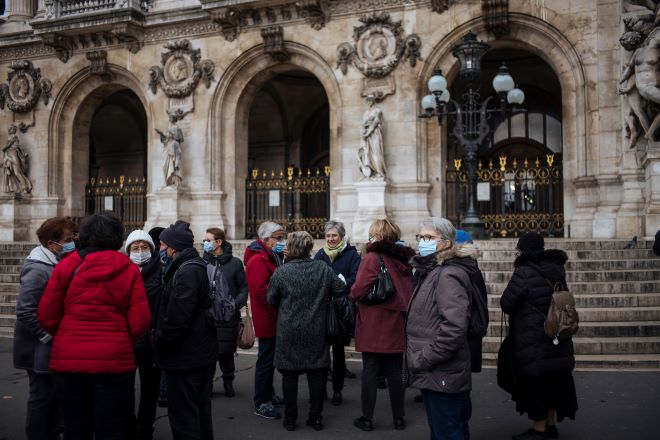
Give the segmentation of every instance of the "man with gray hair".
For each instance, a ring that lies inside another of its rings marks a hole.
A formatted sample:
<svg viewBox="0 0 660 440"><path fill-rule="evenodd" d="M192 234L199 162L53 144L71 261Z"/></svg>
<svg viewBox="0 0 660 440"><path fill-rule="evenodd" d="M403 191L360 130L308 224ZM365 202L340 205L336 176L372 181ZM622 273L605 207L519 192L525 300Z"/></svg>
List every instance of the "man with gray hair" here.
<svg viewBox="0 0 660 440"><path fill-rule="evenodd" d="M273 406L282 406L284 401L276 395L273 385L277 319L277 309L268 304L266 297L268 286L271 278L277 267L283 264L283 253L285 245L285 232L282 226L273 222L263 222L258 229L258 238L249 245L245 251L243 261L245 268L255 332L255 336L259 338L258 345L258 356L255 368L255 386L254 395L255 415L270 419L280 419L280 415Z"/></svg>

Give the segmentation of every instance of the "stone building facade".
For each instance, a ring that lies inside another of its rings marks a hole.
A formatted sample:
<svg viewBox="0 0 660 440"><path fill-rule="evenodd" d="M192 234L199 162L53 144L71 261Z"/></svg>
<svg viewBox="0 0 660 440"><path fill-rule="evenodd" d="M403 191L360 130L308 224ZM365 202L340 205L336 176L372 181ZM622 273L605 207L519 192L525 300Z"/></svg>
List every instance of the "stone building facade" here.
<svg viewBox="0 0 660 440"><path fill-rule="evenodd" d="M518 85L525 91L527 112L493 122L493 133L480 151L480 173L492 190L479 204L488 213L492 236L511 236L529 228L571 238L624 238L653 235L660 227L660 147L651 133L631 133L645 118L654 119L656 102L642 93L642 79L653 83L653 75L637 66L634 92L618 92L627 61L653 50L654 1L588 0L230 0L93 0L8 0L0 26L0 139L4 150L0 240L28 240L43 220L54 215L81 216L98 209L119 209L138 226L166 225L178 218L190 220L197 236L208 226L224 227L232 238L244 238L260 218L285 219L316 228L328 217L343 219L356 240L364 240L372 218L389 214L401 227L408 240L415 234L419 220L434 214L459 219L465 199L461 181L461 150L451 138L451 122L420 118L427 81L437 66L445 72L453 98L460 98L459 64L451 50L470 30L492 47L484 59L482 96L492 94L489 84L500 63L505 61ZM628 52L618 40L635 25L643 38ZM382 173L377 154L365 159L360 148L382 149ZM15 177L21 172L30 179L30 190ZM634 113L633 93L645 108Z"/></svg>

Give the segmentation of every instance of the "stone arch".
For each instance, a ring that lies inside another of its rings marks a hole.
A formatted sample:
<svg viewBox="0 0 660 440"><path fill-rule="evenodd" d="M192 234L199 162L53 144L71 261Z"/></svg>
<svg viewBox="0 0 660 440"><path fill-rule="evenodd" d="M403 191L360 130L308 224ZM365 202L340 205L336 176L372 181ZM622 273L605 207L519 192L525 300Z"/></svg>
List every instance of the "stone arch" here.
<svg viewBox="0 0 660 440"><path fill-rule="evenodd" d="M120 90L129 89L138 97L147 116L147 124L152 120L152 110L143 92L143 87L136 76L121 66L108 64L109 69L113 76L112 81L107 81L96 75L89 75L89 68L84 68L73 74L63 86L55 99L48 124L48 195L60 197L63 201L58 210L59 214L79 216L84 214L84 190L87 178L89 162L89 132L94 111L105 97ZM147 163L151 163L151 132L147 129Z"/></svg>
<svg viewBox="0 0 660 440"><path fill-rule="evenodd" d="M278 74L293 70L305 70L316 76L325 90L330 108L330 165L333 170L339 170L341 138L341 93L333 70L317 52L299 43L285 42L285 47L291 57L283 63L274 60L263 52L263 45L256 46L246 51L239 57L223 72L212 100L209 120L210 170L211 191L223 191L223 221L230 236L239 237L244 233L245 181L247 177L247 135L249 110L254 97L262 85ZM331 176L331 186L340 181L340 176L333 172ZM331 208L336 197L331 193Z"/></svg>
<svg viewBox="0 0 660 440"><path fill-rule="evenodd" d="M419 72L417 79L417 97L419 103L428 90L426 83L436 65L442 69L450 84L457 76L459 67L458 62L451 53L451 47L455 44L470 30L478 34L478 39L489 42L493 48L511 47L525 50L542 58L553 70L560 82L562 91L562 116L564 155L563 163L564 205L565 225L568 225L576 208L576 186L573 180L590 174L587 161L589 148L588 125L588 98L584 67L577 51L562 33L550 24L533 16L517 13L509 13L509 35L496 38L487 32L485 20L479 17L462 24L449 33L438 43L427 57L427 62ZM419 156L425 158L429 147L434 140L444 139L445 133L439 133L439 139L426 129L424 119L418 122L418 143L420 147ZM421 177L427 178L428 169L420 170ZM444 169L444 157L440 169ZM444 214L444 201L441 213ZM443 201L445 195L441 194Z"/></svg>

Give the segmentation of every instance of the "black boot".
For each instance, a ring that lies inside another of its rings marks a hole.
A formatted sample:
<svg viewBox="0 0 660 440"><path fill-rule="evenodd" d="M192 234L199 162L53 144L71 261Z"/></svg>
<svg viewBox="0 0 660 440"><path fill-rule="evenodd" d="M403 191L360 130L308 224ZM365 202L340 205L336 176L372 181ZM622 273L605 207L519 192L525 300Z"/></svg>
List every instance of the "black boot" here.
<svg viewBox="0 0 660 440"><path fill-rule="evenodd" d="M226 397L230 397L230 398L235 396L235 391L233 385L233 381L231 380L224 380L224 389Z"/></svg>

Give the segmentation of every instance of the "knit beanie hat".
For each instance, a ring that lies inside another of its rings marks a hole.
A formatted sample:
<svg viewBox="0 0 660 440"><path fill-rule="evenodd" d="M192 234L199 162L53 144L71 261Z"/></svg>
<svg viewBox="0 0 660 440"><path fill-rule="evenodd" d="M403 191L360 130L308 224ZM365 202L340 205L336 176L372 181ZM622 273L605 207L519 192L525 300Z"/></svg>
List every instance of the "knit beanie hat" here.
<svg viewBox="0 0 660 440"><path fill-rule="evenodd" d="M152 252L155 251L155 246L153 240L149 234L142 230L135 230L130 233L126 240L124 251L128 253L131 244L137 241L143 241L149 244Z"/></svg>
<svg viewBox="0 0 660 440"><path fill-rule="evenodd" d="M159 239L160 235L165 228L161 227L155 227L151 229L150 229L148 233L152 239L157 249L161 248L160 247L160 241Z"/></svg>
<svg viewBox="0 0 660 440"><path fill-rule="evenodd" d="M544 241L543 237L539 234L535 232L529 232L525 234L518 240L517 247L521 252L526 253L536 253L540 252L544 250Z"/></svg>
<svg viewBox="0 0 660 440"><path fill-rule="evenodd" d="M190 223L181 220L177 220L174 224L163 230L159 238L161 242L162 242L178 251L189 248L192 248L194 243L194 236L190 228Z"/></svg>
<svg viewBox="0 0 660 440"><path fill-rule="evenodd" d="M471 236L467 231L460 229L456 231L456 244L469 243L473 243L472 237Z"/></svg>

